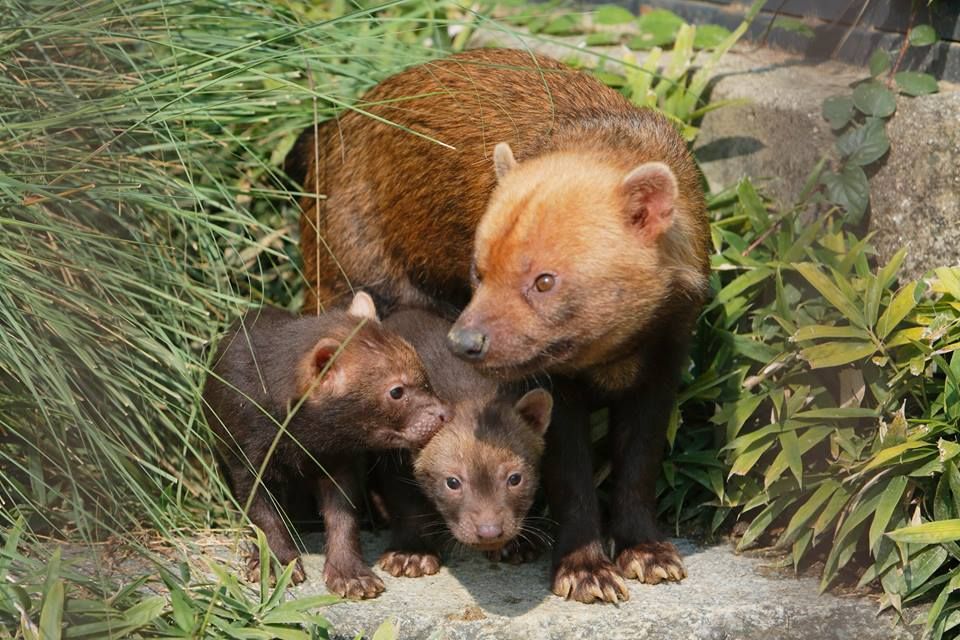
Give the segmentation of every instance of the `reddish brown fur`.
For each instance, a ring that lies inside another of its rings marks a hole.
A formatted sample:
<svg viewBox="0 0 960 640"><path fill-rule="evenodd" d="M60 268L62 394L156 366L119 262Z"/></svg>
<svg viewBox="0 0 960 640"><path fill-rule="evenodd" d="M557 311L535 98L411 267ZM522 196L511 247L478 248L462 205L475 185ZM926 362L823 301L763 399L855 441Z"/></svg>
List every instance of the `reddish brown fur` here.
<svg viewBox="0 0 960 640"><path fill-rule="evenodd" d="M360 284L387 303L466 308L455 327L483 333L488 350L476 364L507 377L543 369L579 380L555 376L558 410L548 436L544 478L553 517L560 522L554 565L554 592L584 601L625 598L616 570L650 582L683 577L676 550L660 544L654 521L654 490L668 421L691 329L707 292L709 234L698 172L681 137L662 114L633 107L622 95L558 62L519 51L485 50L465 53L410 69L382 82L365 96L362 108L422 135L418 137L355 112L323 126L318 140L308 131L298 145L290 163L307 169L306 189L328 196L326 200L304 198L300 230L310 292L307 308L330 304ZM588 405L610 405L615 491L610 531L618 549L616 568L606 557L600 541L599 509L590 484L589 446L584 435ZM556 285L549 295L536 296L530 288L538 274L555 273ZM493 150L501 142L509 143L518 165L501 152L494 173ZM470 271L473 260L481 280L471 300ZM665 166L670 180L658 179L658 167Z"/></svg>

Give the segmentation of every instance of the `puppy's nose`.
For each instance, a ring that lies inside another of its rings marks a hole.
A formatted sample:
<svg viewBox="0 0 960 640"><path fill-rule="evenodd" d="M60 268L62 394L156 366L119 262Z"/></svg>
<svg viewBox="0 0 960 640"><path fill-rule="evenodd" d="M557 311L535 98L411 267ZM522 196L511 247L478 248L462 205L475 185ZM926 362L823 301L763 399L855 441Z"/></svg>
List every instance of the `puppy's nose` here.
<svg viewBox="0 0 960 640"><path fill-rule="evenodd" d="M477 536L482 540L499 538L503 532L502 526L500 524L492 523L477 524Z"/></svg>
<svg viewBox="0 0 960 640"><path fill-rule="evenodd" d="M447 339L450 350L455 354L461 357L471 360L482 360L487 351L489 342L488 337L482 332L476 329L470 328L459 328L454 326L448 334Z"/></svg>

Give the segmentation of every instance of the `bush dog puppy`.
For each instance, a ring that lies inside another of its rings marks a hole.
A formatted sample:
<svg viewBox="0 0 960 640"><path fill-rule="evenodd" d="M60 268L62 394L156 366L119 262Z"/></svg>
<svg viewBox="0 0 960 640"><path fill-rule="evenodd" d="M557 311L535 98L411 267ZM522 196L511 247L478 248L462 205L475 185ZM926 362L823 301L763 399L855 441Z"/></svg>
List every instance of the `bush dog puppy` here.
<svg viewBox="0 0 960 640"><path fill-rule="evenodd" d="M256 474L263 468L263 481L269 487L299 479L318 494L326 530L325 585L342 597L361 598L377 596L384 588L382 581L363 563L358 536L358 521L354 507L361 495L354 472L358 455L370 449L418 448L440 428L449 411L432 392L421 361L409 343L379 324L372 299L366 293L358 293L347 311L333 311L317 316L295 317L281 310L265 308L248 312L223 339L204 389L205 410L239 505L249 504L249 517L265 534L272 551L283 565L296 560L293 582L305 580L299 553L273 501L256 482ZM259 573L254 561L249 576L255 580ZM277 438L282 424L286 432Z"/></svg>
<svg viewBox="0 0 960 640"><path fill-rule="evenodd" d="M413 454L413 469L409 455L384 456L377 462L378 485L391 521L392 541L379 564L392 575L414 577L435 573L441 564L435 546L437 526L435 514L438 510L451 534L462 543L481 550L498 554L519 535L522 541L541 534L524 524L539 483L539 464L552 408L552 396L544 389L535 389L523 395L501 387L450 352L445 341L452 324L428 311L410 309L396 312L384 319L384 326L402 336L417 349L438 396L451 410L450 420L420 451ZM419 489L411 482L414 470Z"/></svg>
<svg viewBox="0 0 960 640"><path fill-rule="evenodd" d="M355 111L302 135L288 163L292 174L303 173L305 189L326 197L302 199L301 238L312 308L333 303L353 286L364 286L384 305L453 306L463 310L449 335L450 348L486 373L512 379L542 370L552 373L555 411L547 437L542 480L552 516L559 524L554 552L552 589L561 596L586 602L628 599L624 577L651 583L684 578L685 570L676 548L661 537L655 523L655 484L661 465L667 428L691 331L708 292L709 232L699 174L684 141L664 115L634 106L615 90L556 61L516 50L476 50L413 67L381 82L363 98L362 109L398 127ZM614 544L613 562L603 549L599 506L594 492L587 429L590 409L609 406L613 485L608 533Z"/></svg>

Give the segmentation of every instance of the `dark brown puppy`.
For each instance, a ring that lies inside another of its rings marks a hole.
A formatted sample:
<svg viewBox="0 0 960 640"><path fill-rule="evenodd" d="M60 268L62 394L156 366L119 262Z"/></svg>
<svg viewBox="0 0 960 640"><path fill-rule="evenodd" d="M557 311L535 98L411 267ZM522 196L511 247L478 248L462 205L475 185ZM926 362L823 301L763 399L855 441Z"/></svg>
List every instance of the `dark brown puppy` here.
<svg viewBox="0 0 960 640"><path fill-rule="evenodd" d="M355 509L360 495L353 472L357 456L367 450L420 447L439 429L449 411L432 392L421 361L409 343L380 325L370 296L358 292L348 311L334 311L318 316L295 317L274 308L248 312L223 340L204 389L205 414L219 441L219 449L240 506L249 505L249 518L265 532L269 545L281 563L297 562L293 578L296 584L305 578L298 551L273 501L255 481L259 471L268 488L300 479L299 491L317 491L327 532L324 580L331 591L345 597L374 597L384 589L382 581L362 562ZM257 579L259 571L251 565L250 578Z"/></svg>
<svg viewBox="0 0 960 640"><path fill-rule="evenodd" d="M653 111L634 107L616 91L555 61L520 51L480 50L421 65L387 79L364 97L363 109L401 126L395 128L354 111L301 137L289 166L303 169L306 188L327 198L304 198L301 226L307 278L314 289L308 307L331 303L348 291L346 279L369 288L383 303L466 307L450 336L451 348L490 372L512 378L542 369L552 372L557 409L547 437L543 479L553 518L560 522L554 558L553 591L584 602L628 598L621 575L649 582L680 579L686 574L675 547L663 541L655 525L655 483L661 464L667 427L692 328L707 293L709 233L699 175L684 142L668 119ZM589 409L609 405L614 488L609 532L616 545L615 565L604 552L587 435Z"/></svg>
<svg viewBox="0 0 960 640"><path fill-rule="evenodd" d="M539 483L539 463L544 447L544 435L550 420L552 399L548 391L536 388L517 399L520 394L499 385L453 355L445 344L451 323L427 311L410 309L396 312L384 320L384 326L402 336L414 346L422 359L437 396L452 410L449 422L411 460L409 455L384 456L377 464L378 486L391 520L392 542L380 561L381 567L393 575L413 577L435 573L441 564L434 543L438 534L437 511L456 540L475 548L498 553L518 536L538 536L524 524ZM413 485L414 469L419 488Z"/></svg>

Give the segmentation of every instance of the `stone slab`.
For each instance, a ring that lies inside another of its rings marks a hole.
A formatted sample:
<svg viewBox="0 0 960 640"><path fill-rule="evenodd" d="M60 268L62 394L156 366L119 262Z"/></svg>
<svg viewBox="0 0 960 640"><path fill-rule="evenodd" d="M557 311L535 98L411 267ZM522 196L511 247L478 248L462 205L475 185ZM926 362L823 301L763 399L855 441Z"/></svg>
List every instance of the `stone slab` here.
<svg viewBox="0 0 960 640"><path fill-rule="evenodd" d="M570 603L551 594L548 588L549 563L545 558L520 566L492 563L474 551L462 549L453 555L437 575L420 578L393 578L378 570L388 589L377 599L332 605L323 611L333 624L336 638L352 638L361 633L371 635L385 619L396 620L401 640L489 640L618 639L645 640L905 640L919 637L887 615L877 616L877 601L871 598L818 595L816 578L794 578L767 567L762 559L734 554L729 545L701 546L687 540L675 540L682 552L690 577L678 584L645 585L630 580L630 600L619 605ZM325 592L321 577L323 557L317 553L304 556L309 580L295 589L298 596ZM372 564L386 546L386 535L364 534L364 557ZM321 549L322 535L312 534L305 539L309 549Z"/></svg>

